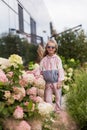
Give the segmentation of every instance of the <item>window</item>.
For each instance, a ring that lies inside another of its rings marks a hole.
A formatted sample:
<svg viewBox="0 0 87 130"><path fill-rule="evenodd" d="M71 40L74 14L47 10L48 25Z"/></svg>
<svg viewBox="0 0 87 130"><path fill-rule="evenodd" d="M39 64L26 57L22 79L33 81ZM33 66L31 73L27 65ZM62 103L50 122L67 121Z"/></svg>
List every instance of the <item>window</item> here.
<svg viewBox="0 0 87 130"><path fill-rule="evenodd" d="M31 31L31 43L36 43L36 22L32 19L34 18L30 18Z"/></svg>
<svg viewBox="0 0 87 130"><path fill-rule="evenodd" d="M20 32L24 32L24 27L23 14L23 9L18 3L18 10L19 22L19 30Z"/></svg>

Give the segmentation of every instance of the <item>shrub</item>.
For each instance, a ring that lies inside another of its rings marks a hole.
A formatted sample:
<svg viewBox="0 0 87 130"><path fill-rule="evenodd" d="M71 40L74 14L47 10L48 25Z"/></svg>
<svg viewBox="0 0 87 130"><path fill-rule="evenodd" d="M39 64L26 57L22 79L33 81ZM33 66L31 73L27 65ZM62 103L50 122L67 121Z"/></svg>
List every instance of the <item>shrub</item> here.
<svg viewBox="0 0 87 130"><path fill-rule="evenodd" d="M67 103L67 108L72 117L73 117L79 126L80 128L80 130L87 130L87 73L83 70L79 70L77 71L76 71L75 75L74 79L75 77L75 84L74 82L73 86L67 96L67 101L66 105Z"/></svg>
<svg viewBox="0 0 87 130"><path fill-rule="evenodd" d="M75 69L80 67L81 66L79 60L75 60L74 58L69 59L65 59L65 57L61 56L62 61L64 70L65 71L65 75L64 82L62 87L63 89L62 88L62 93L63 95L68 93L71 88L74 81L74 77L73 79L74 75L74 71Z"/></svg>
<svg viewBox="0 0 87 130"><path fill-rule="evenodd" d="M33 64L32 70L32 71L29 70L25 71L24 68L22 59L23 58L16 54L13 54L7 59L0 57L0 130L4 129L4 125L4 121L7 119L13 119L22 121L22 122L21 126L19 124L19 129L21 130L20 126L21 127L22 125L26 127L26 125L24 125L24 121L23 120L27 121L28 120L38 119L43 123L45 123L45 120L49 120L52 119L51 112L52 114L54 109L53 106L51 104L44 102L44 100L39 96L38 91L40 88L44 91L45 86L45 82L43 78L38 71L38 69L39 65L35 64ZM6 124L8 124L9 123L5 123ZM28 130L30 130L29 127ZM37 75L34 74L36 73ZM37 77L38 75L38 79ZM2 123L2 127L1 125ZM9 128L5 128L7 129ZM10 127L9 129L10 130Z"/></svg>
<svg viewBox="0 0 87 130"><path fill-rule="evenodd" d="M31 43L31 44L25 39L20 38L18 35L6 35L8 36L1 37L0 40L0 57L8 58L11 54L16 54L20 55L23 59L24 65L28 65L29 62L32 61L36 62L38 57L37 50L38 46L36 43L36 45Z"/></svg>
<svg viewBox="0 0 87 130"><path fill-rule="evenodd" d="M60 34L62 35L58 35L58 37L56 39L59 45L58 49L58 53L63 56L67 59L75 58L73 59L78 60L81 62L79 63L85 63L83 62L87 61L87 42L86 38L87 40L87 36L84 31L85 30L82 30L77 33L75 32L77 31L73 31L71 30L67 32L66 31L62 33Z"/></svg>

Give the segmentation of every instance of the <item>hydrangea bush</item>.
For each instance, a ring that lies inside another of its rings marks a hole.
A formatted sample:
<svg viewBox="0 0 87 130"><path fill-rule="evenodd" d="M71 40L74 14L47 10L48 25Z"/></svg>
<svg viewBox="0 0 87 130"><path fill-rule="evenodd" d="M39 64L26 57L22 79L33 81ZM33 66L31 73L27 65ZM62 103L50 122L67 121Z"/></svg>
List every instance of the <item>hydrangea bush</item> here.
<svg viewBox="0 0 87 130"><path fill-rule="evenodd" d="M27 120L27 119L36 117L41 118L45 118L43 119L50 117L50 115L53 111L53 107L48 103L44 102L43 98L40 97L37 92L38 92L38 89L44 89L45 85L45 82L43 78L40 74L40 73L37 68L38 68L38 64L36 68L35 66L33 71L28 70L26 71L25 72L22 59L19 55L13 54L8 59L0 58L0 118L5 118L12 117L15 119L23 119Z"/></svg>
<svg viewBox="0 0 87 130"><path fill-rule="evenodd" d="M74 74L74 69L70 67L69 66L69 69L67 65L64 65L65 75L65 77L63 85L63 94L67 94L72 86L72 84L74 80L73 78Z"/></svg>
<svg viewBox="0 0 87 130"><path fill-rule="evenodd" d="M75 72L74 71L78 68L80 67L80 63L79 60L76 60L72 58L71 59L67 59L67 60L63 57L61 57L62 59L64 69L65 73L65 77L63 85L62 89L63 87L62 91L63 89L63 95L68 93L72 87L74 85L72 85L74 82L74 74Z"/></svg>

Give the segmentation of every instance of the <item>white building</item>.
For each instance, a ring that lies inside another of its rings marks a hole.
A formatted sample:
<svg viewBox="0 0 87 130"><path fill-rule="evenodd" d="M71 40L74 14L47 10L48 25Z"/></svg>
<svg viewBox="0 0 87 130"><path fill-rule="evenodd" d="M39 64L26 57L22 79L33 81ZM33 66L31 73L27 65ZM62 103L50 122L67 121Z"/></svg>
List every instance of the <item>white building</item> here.
<svg viewBox="0 0 87 130"><path fill-rule="evenodd" d="M49 15L48 11L43 1L44 0L0 0L0 34L11 33L18 33L22 35L23 36L27 37L30 42L33 43L39 43L41 42L43 36L45 42L46 40L47 42L48 37L50 37L50 23L51 19Z"/></svg>

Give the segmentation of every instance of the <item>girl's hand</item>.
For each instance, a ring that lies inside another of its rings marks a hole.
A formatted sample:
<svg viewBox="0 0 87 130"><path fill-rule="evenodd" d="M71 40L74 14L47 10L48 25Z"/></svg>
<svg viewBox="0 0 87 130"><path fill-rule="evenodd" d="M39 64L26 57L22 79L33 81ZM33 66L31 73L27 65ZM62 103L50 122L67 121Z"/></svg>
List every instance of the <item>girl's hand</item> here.
<svg viewBox="0 0 87 130"><path fill-rule="evenodd" d="M62 81L59 81L57 85L57 89L61 88L62 86Z"/></svg>

